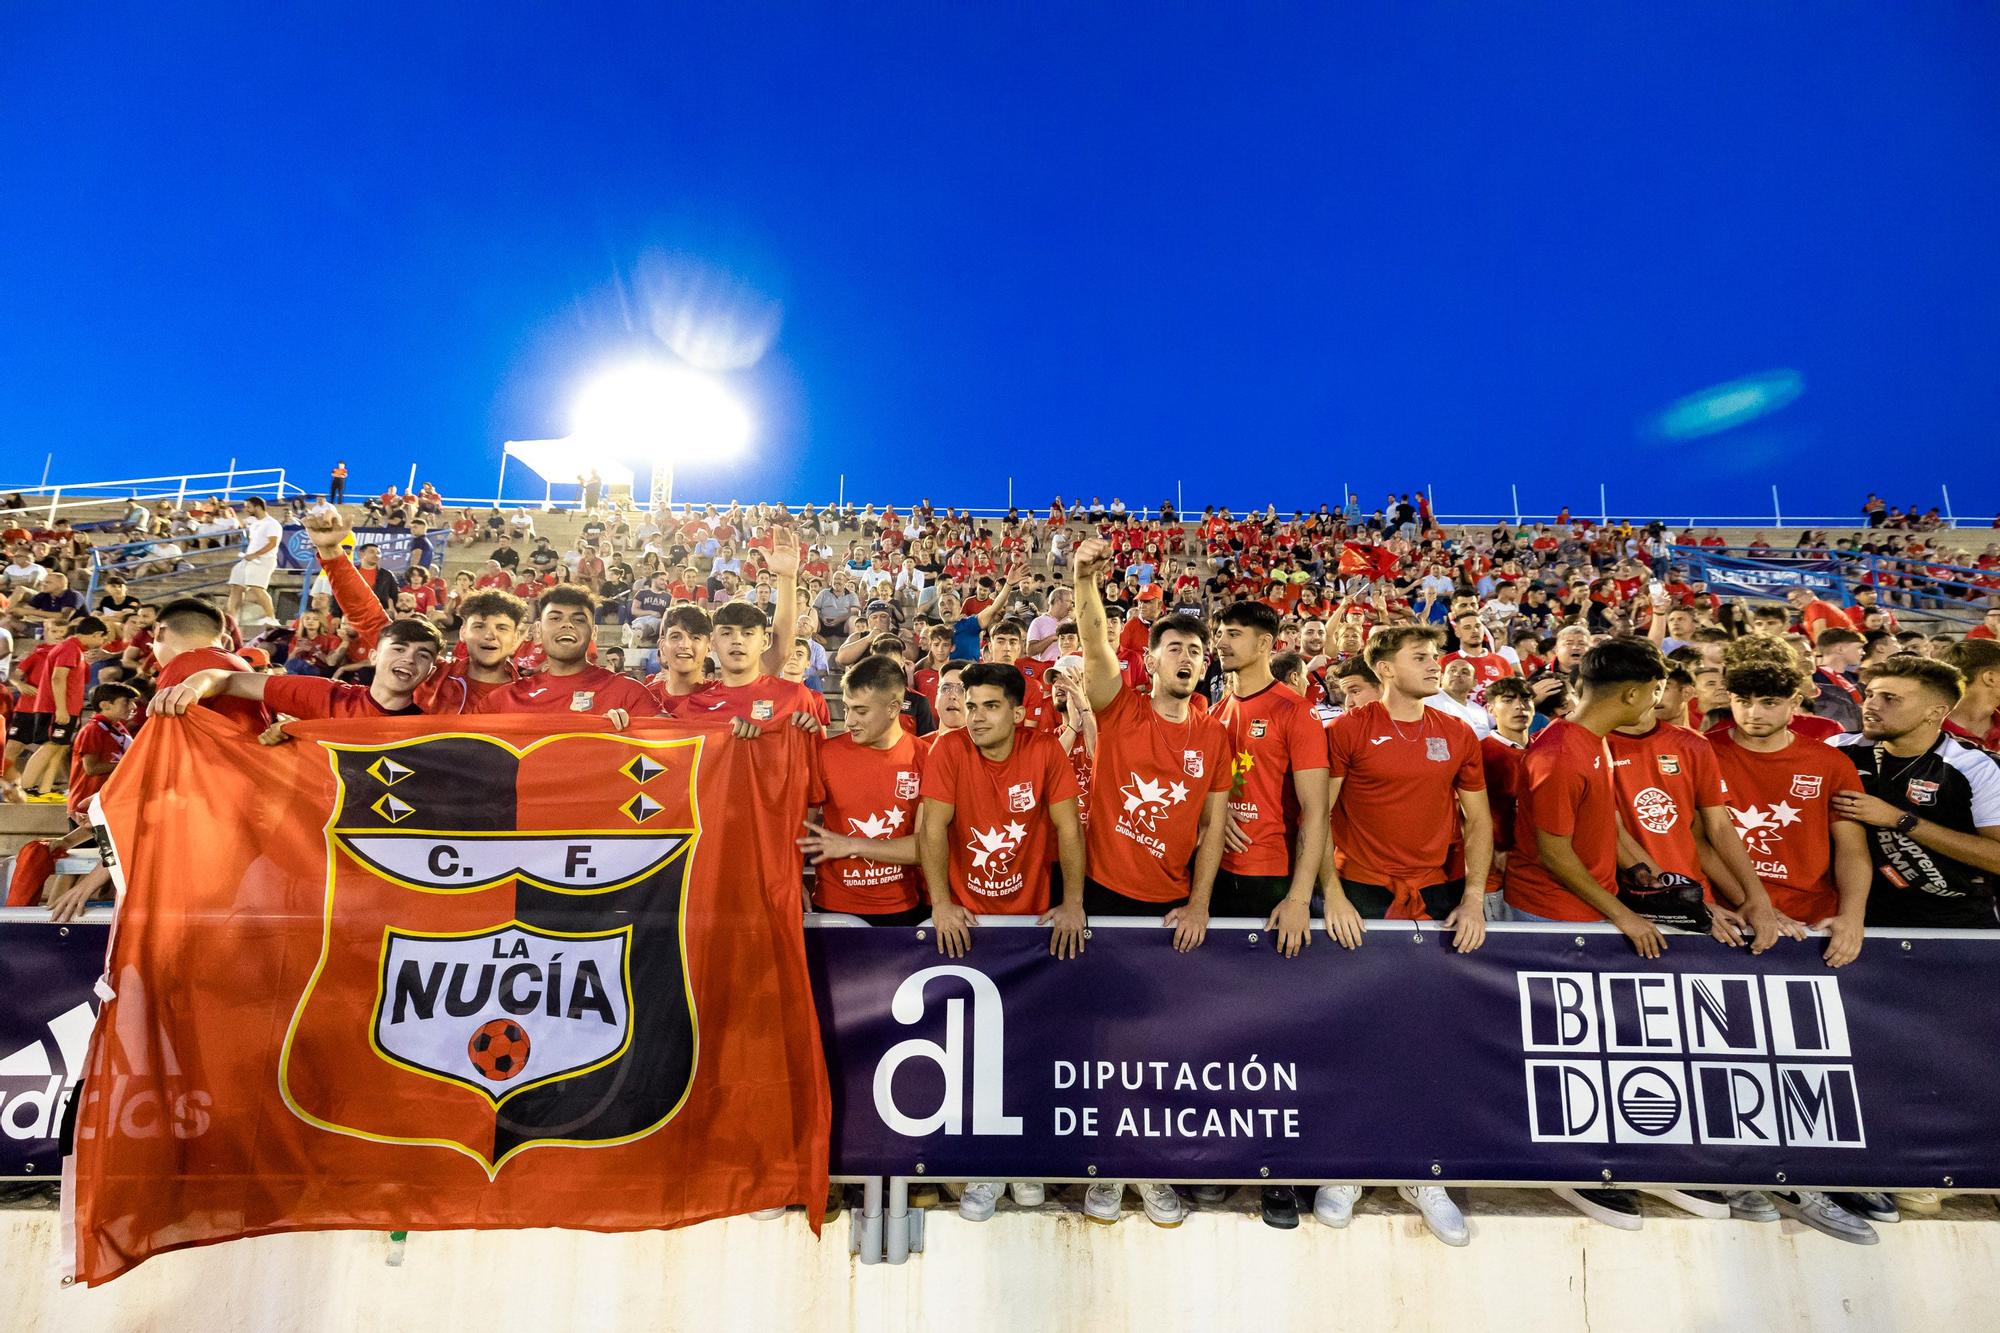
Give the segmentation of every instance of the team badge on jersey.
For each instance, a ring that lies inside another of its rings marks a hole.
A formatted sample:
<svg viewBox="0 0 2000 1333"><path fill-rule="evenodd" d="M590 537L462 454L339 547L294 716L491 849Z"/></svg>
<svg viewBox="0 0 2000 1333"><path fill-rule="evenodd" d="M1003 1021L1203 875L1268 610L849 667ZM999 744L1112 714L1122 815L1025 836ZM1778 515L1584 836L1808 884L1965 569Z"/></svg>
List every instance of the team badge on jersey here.
<svg viewBox="0 0 2000 1333"><path fill-rule="evenodd" d="M1426 737L1426 759L1435 762L1448 762L1450 758L1449 744L1444 737Z"/></svg>
<svg viewBox="0 0 2000 1333"><path fill-rule="evenodd" d="M573 691L569 707L569 711L584 712L591 711L594 701L595 691Z"/></svg>
<svg viewBox="0 0 2000 1333"><path fill-rule="evenodd" d="M1190 776L1198 778L1204 776L1205 761L1203 752L1197 749L1184 750L1184 770Z"/></svg>
<svg viewBox="0 0 2000 1333"><path fill-rule="evenodd" d="M1793 774L1790 791L1792 795L1805 800L1817 799L1821 793L1823 779L1821 775Z"/></svg>
<svg viewBox="0 0 2000 1333"><path fill-rule="evenodd" d="M1676 754L1662 754L1657 757L1658 771L1664 775L1678 775L1681 770L1680 760Z"/></svg>
<svg viewBox="0 0 2000 1333"><path fill-rule="evenodd" d="M1935 805L1940 784L1936 781L1912 779L1907 784L1907 798L1911 804Z"/></svg>
<svg viewBox="0 0 2000 1333"><path fill-rule="evenodd" d="M750 713L751 719L755 721L768 721L773 718L775 709L774 701L767 699L754 700L751 706Z"/></svg>
<svg viewBox="0 0 2000 1333"><path fill-rule="evenodd" d="M1008 807L1011 812L1025 812L1035 808L1036 800L1032 783L1025 783L1012 784L1008 791Z"/></svg>
<svg viewBox="0 0 2000 1333"><path fill-rule="evenodd" d="M1252 739L1261 739L1266 735L1268 727L1267 719L1252 719L1250 726L1250 735Z"/></svg>
<svg viewBox="0 0 2000 1333"><path fill-rule="evenodd" d="M901 770L896 773L895 793L898 800L914 800L920 793L920 775L915 771Z"/></svg>

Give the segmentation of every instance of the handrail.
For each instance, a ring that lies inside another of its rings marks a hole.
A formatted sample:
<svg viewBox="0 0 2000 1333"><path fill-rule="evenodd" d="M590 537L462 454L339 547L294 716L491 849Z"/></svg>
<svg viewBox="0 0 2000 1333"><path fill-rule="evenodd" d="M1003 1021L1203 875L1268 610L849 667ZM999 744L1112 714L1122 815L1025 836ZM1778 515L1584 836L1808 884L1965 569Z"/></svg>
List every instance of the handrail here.
<svg viewBox="0 0 2000 1333"><path fill-rule="evenodd" d="M190 483L222 477L221 497L227 502L240 492L247 496L268 491L271 497L282 502L288 491L304 494L301 489L288 483L284 467L239 469L233 465L226 471L177 474L148 477L0 488L0 494L48 494L47 521L53 525L60 511L101 505L109 501L157 501L172 497L177 508L185 504ZM141 485L176 482L175 490L140 494ZM63 503L63 493L84 497ZM274 475L270 480L244 480ZM197 492L214 488L196 485ZM39 499L32 507L42 511Z"/></svg>

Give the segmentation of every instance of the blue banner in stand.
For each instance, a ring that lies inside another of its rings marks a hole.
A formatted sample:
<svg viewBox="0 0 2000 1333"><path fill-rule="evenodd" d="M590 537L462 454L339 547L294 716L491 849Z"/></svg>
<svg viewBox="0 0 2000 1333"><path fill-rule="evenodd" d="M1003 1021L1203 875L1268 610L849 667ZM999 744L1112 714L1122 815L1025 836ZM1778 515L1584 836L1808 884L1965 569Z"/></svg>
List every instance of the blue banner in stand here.
<svg viewBox="0 0 2000 1333"><path fill-rule="evenodd" d="M110 930L103 922L56 925L48 922L8 921L0 931L0 1093L0 1177L56 1179L61 1174L57 1138L65 1105L81 1074L95 1020L95 983L102 971Z"/></svg>
<svg viewBox="0 0 2000 1333"><path fill-rule="evenodd" d="M1494 929L1482 950L1459 956L1438 931L1374 928L1354 953L1320 940L1294 960L1276 955L1270 937L1247 923L1213 925L1204 948L1177 955L1162 928L1096 928L1080 960L1053 960L1044 929L977 929L969 956L947 960L914 931L858 927L807 932L835 1092L834 1158L837 1173L996 1179L1220 1180L1583 1183L1594 1182L2000 1189L2000 1008L1989 1000L2000 942L1981 937L1871 937L1857 963L1833 972L1819 961L1820 944L1785 942L1758 959L1701 937L1674 936L1663 960L1642 962L1616 932Z"/></svg>
<svg viewBox="0 0 2000 1333"><path fill-rule="evenodd" d="M1849 602L1848 585L1838 562L1830 560L1757 560L1709 553L1698 548L1680 547L1674 553L1677 562L1685 560L1691 581L1705 583L1708 591L1719 596L1782 599L1794 588L1802 587L1841 603Z"/></svg>
<svg viewBox="0 0 2000 1333"><path fill-rule="evenodd" d="M354 529L354 549L374 545L381 550L381 565L399 578L406 575L413 562L416 540L406 528L364 527ZM303 526L285 525L279 547L279 567L287 569L306 569L316 567L315 552ZM431 549L427 564L436 571L449 537L449 531L441 527L426 533L424 540Z"/></svg>

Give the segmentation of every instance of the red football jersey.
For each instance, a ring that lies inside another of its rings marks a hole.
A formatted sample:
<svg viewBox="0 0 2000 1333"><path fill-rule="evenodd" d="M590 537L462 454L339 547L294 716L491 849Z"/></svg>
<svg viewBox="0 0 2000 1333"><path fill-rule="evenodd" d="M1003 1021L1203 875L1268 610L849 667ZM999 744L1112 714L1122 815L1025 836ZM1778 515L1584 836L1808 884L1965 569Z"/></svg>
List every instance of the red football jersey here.
<svg viewBox="0 0 2000 1333"><path fill-rule="evenodd" d="M1699 861L1698 844L1693 825L1699 808L1726 806L1728 794L1708 740L1691 730L1671 724L1656 724L1647 734L1637 736L1615 731L1605 738L1611 752L1625 830L1662 870L1684 875L1708 885Z"/></svg>
<svg viewBox="0 0 2000 1333"><path fill-rule="evenodd" d="M1494 732L1481 739L1482 759L1494 832L1495 854L1511 851L1514 844L1514 825L1517 809L1516 795L1521 763L1527 747L1513 744Z"/></svg>
<svg viewBox="0 0 2000 1333"><path fill-rule="evenodd" d="M55 676L58 671L66 671L62 701L64 714L73 720L82 712L85 699L88 670L82 645L73 639L65 639L49 646L40 663L33 703L26 711L53 714L56 710Z"/></svg>
<svg viewBox="0 0 2000 1333"><path fill-rule="evenodd" d="M217 669L236 672L248 672L251 668L243 659L217 648L199 648L180 653L160 671L156 686L160 689L185 682L190 676L202 670ZM263 703L231 696L206 699L202 705L225 717L254 736L260 734L270 726L272 720L269 709Z"/></svg>
<svg viewBox="0 0 2000 1333"><path fill-rule="evenodd" d="M603 715L617 708L634 717L660 716L658 704L644 686L632 679L592 665L584 665L579 671L564 675L543 672L491 690L479 703L476 712L570 712Z"/></svg>
<svg viewBox="0 0 2000 1333"><path fill-rule="evenodd" d="M715 680L705 682L687 696L669 696L678 700L671 715L689 720L705 717L740 718L754 723L767 724L788 721L795 713L804 713L817 719L823 727L829 722L829 712L824 697L803 684L768 675L761 675L746 684L731 687Z"/></svg>
<svg viewBox="0 0 2000 1333"><path fill-rule="evenodd" d="M1097 713L1098 733L1091 787L1101 793L1096 822L1088 828L1089 877L1122 895L1151 903L1185 899L1190 893L1190 863L1198 841L1202 811L1209 794L1227 792L1233 783L1229 739L1218 721L1193 715L1178 724L1161 717L1148 700L1121 686L1109 705Z"/></svg>
<svg viewBox="0 0 2000 1333"><path fill-rule="evenodd" d="M1713 755L1728 787L1728 801L1733 822L1778 912L1812 925L1838 913L1839 890L1833 876L1831 851L1832 797L1836 792L1864 790L1857 770L1843 749L1795 736L1783 750L1771 753L1751 751L1737 744L1732 731L1713 739Z"/></svg>
<svg viewBox="0 0 2000 1333"><path fill-rule="evenodd" d="M1300 817L1292 777L1295 772L1321 770L1328 767L1325 733L1302 695L1282 683L1274 682L1249 697L1230 695L1213 711L1231 741L1233 771L1230 810L1253 844L1244 852L1224 852L1222 870L1245 875L1285 875L1291 872L1291 842Z"/></svg>
<svg viewBox="0 0 2000 1333"><path fill-rule="evenodd" d="M95 714L78 732L72 746L67 806L72 818L82 819L89 800L108 780L109 774L91 774L85 771L84 760L89 759L108 761L115 765L122 757L132 738L126 725Z"/></svg>
<svg viewBox="0 0 2000 1333"><path fill-rule="evenodd" d="M823 827L843 836L890 840L914 835L920 797L925 748L899 729L886 750L861 745L849 734L822 740L817 753L824 790L820 821ZM918 866L877 862L862 857L826 860L817 867L813 904L822 911L881 914L905 911L919 906L921 877Z"/></svg>
<svg viewBox="0 0 2000 1333"><path fill-rule="evenodd" d="M1570 837L1574 850L1596 883L1609 891L1616 890L1618 802L1602 740L1582 725L1559 718L1537 735L1524 753L1518 780L1514 847L1506 870L1505 902L1532 916L1564 921L1601 920L1598 913L1560 883L1538 860L1536 831Z"/></svg>
<svg viewBox="0 0 2000 1333"><path fill-rule="evenodd" d="M1337 868L1342 877L1393 889L1396 900L1388 915L1393 919L1426 919L1417 890L1446 882L1450 848L1460 827L1456 792L1485 790L1485 777L1478 738L1465 722L1429 707L1418 720L1398 723L1377 700L1326 723L1331 778L1342 783L1332 811L1332 832Z"/></svg>
<svg viewBox="0 0 2000 1333"><path fill-rule="evenodd" d="M378 703L368 687L312 676L271 676L265 682L264 704L275 712L301 719L362 718L422 713L422 709L413 704L393 714Z"/></svg>
<svg viewBox="0 0 2000 1333"><path fill-rule="evenodd" d="M954 731L935 741L922 777L922 796L954 807L949 831L951 895L959 905L974 913L1038 915L1048 910L1050 900L1049 849L1056 839L1049 808L1078 794L1069 760L1056 738L1024 727L1018 728L1007 760L997 763L985 758L965 731Z"/></svg>

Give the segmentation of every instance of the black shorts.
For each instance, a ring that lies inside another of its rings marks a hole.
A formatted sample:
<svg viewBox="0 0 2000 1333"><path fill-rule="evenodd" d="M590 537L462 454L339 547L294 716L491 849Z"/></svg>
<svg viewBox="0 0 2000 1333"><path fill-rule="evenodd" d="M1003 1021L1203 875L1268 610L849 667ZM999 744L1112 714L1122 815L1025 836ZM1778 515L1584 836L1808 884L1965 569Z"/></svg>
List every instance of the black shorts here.
<svg viewBox="0 0 2000 1333"><path fill-rule="evenodd" d="M1385 920L1395 897L1392 891L1384 886L1342 880L1346 898L1361 917L1368 920ZM1464 892L1464 881L1460 879L1425 887L1419 891L1428 917L1434 921L1442 921L1458 906Z"/></svg>
<svg viewBox="0 0 2000 1333"><path fill-rule="evenodd" d="M933 910L926 903L916 907L897 912L868 914L860 913L849 913L871 926L882 927L913 927L922 924L930 919Z"/></svg>
<svg viewBox="0 0 2000 1333"><path fill-rule="evenodd" d="M1168 901L1147 901L1134 898L1110 888L1093 879L1085 878L1083 906L1087 916L1149 916L1162 915L1189 902L1189 898L1183 897Z"/></svg>
<svg viewBox="0 0 2000 1333"><path fill-rule="evenodd" d="M48 712L15 712L8 727L7 739L23 745L40 745L48 740L53 715Z"/></svg>
<svg viewBox="0 0 2000 1333"><path fill-rule="evenodd" d="M1226 871L1218 871L1211 898L1210 915L1217 918L1230 917L1265 919L1289 893L1292 878L1287 875L1243 875Z"/></svg>

